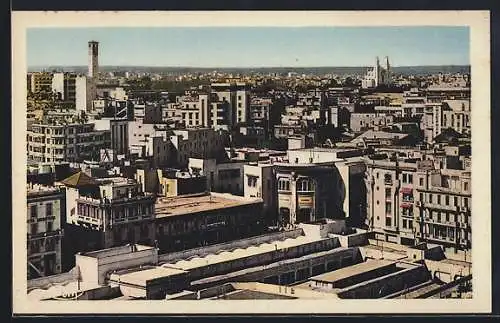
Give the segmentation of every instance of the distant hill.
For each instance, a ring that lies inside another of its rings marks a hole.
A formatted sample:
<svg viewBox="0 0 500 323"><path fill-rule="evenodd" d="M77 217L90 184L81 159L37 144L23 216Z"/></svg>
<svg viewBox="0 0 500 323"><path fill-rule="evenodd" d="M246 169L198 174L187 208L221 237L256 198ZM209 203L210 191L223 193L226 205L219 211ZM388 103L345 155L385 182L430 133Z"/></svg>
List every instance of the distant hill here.
<svg viewBox="0 0 500 323"><path fill-rule="evenodd" d="M361 75L365 74L369 67L273 67L251 68L211 68L189 67L159 67L137 66L100 66L100 71L105 72L123 72L127 71L134 72L143 72L165 74L205 73L215 71L236 74L261 73L266 74L271 73L286 74L290 72L301 74L312 74L323 75L327 74L348 75ZM444 65L442 66L406 66L392 67L392 71L396 74L407 75L425 75L443 73L470 73L470 65ZM40 71L63 71L81 73L87 73L87 66L34 66L27 69L31 72Z"/></svg>

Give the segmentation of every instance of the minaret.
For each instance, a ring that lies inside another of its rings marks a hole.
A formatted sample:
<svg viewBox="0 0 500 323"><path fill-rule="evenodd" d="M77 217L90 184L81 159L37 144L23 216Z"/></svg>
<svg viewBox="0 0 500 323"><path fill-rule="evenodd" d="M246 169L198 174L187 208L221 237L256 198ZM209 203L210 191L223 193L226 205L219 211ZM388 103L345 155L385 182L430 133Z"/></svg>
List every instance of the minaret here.
<svg viewBox="0 0 500 323"><path fill-rule="evenodd" d="M98 49L99 43L96 41L89 41L88 44L88 76L92 78L98 78L98 72L99 74L98 65Z"/></svg>
<svg viewBox="0 0 500 323"><path fill-rule="evenodd" d="M380 63L378 55L376 58L375 73L375 86L376 88L379 84L380 80Z"/></svg>

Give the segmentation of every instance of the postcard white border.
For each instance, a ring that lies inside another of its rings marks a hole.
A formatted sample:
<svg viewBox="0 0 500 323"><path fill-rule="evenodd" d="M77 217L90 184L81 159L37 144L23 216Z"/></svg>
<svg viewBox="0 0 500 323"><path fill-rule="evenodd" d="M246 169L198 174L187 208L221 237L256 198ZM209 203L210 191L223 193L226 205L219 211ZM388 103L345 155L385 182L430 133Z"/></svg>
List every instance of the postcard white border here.
<svg viewBox="0 0 500 323"><path fill-rule="evenodd" d="M274 12L252 11L161 12L157 11L141 12L30 12L12 11L12 93L13 101L12 105L13 223L13 314L66 314L87 313L96 314L119 313L195 314L240 313L317 314L342 313L491 313L491 259L490 120L490 17L489 11L328 11ZM292 27L307 26L425 26L469 26L472 88L472 181L473 265L473 299L460 300L442 299L400 300L353 300L325 301L321 300L237 301L124 301L120 301L36 302L28 300L26 293L26 209L25 205L26 151L26 28L40 27L103 27L216 26L288 26Z"/></svg>

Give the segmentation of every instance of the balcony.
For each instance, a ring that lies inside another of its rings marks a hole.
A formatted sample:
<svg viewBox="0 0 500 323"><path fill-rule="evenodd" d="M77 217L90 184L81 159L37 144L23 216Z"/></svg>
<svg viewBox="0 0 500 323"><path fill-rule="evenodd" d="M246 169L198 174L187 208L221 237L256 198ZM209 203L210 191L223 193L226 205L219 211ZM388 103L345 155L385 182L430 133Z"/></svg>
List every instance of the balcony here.
<svg viewBox="0 0 500 323"><path fill-rule="evenodd" d="M45 146L45 143L44 142L30 141L27 143L32 146L41 147Z"/></svg>
<svg viewBox="0 0 500 323"><path fill-rule="evenodd" d="M448 205L433 203L426 202L424 205L424 207L428 208L433 209L443 210L456 212L457 211L457 207L452 205Z"/></svg>
<svg viewBox="0 0 500 323"><path fill-rule="evenodd" d="M102 221L99 219L94 218L86 216L81 215L77 215L77 221L81 222L88 223L100 226L101 224L102 226Z"/></svg>

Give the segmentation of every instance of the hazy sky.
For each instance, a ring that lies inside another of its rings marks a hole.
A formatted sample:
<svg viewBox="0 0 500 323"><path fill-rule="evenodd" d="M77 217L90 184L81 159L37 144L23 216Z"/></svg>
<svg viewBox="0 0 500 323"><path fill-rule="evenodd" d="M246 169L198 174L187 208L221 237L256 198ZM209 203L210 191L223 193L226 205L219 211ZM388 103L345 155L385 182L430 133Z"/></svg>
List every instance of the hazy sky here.
<svg viewBox="0 0 500 323"><path fill-rule="evenodd" d="M28 66L53 65L87 65L87 41L92 40L99 41L99 65L181 66L206 67L313 66L365 66L372 65L376 56L389 56L392 66L427 65L469 65L469 27L311 27L301 28L255 27L251 28L243 27L182 27L142 28L40 28L27 30L27 51Z"/></svg>

